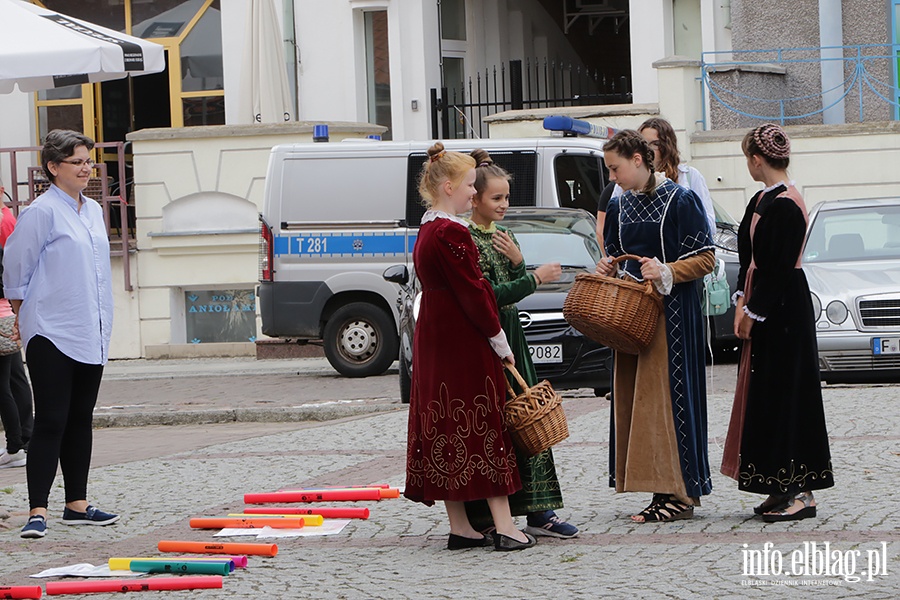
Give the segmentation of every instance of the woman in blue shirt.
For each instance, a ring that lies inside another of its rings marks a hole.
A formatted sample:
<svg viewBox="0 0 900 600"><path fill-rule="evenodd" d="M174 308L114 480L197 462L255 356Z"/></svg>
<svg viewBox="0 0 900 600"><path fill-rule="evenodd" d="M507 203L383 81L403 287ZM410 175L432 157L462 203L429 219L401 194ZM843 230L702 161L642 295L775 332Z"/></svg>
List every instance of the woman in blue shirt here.
<svg viewBox="0 0 900 600"><path fill-rule="evenodd" d="M33 390L35 410L34 428L28 451L27 471L30 517L21 534L25 539L45 536L48 498L59 465L65 482L65 507L61 522L73 525L109 525L120 517L98 510L86 501L92 442L92 416L109 347L113 310L108 237L100 205L82 194L90 179L93 165L90 154L94 141L78 132L57 129L48 133L41 154L42 167L52 186L23 211L5 249L3 280L6 295L16 313L18 331L23 343Z"/></svg>

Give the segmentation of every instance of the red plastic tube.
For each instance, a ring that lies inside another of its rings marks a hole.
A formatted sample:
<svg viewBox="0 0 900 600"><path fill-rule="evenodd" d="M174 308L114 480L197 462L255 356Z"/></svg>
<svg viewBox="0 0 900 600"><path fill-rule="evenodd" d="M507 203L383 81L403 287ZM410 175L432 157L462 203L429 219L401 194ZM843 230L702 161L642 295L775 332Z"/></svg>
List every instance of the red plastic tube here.
<svg viewBox="0 0 900 600"><path fill-rule="evenodd" d="M41 586L0 586L0 599L40 599L42 596L42 590Z"/></svg>
<svg viewBox="0 0 900 600"><path fill-rule="evenodd" d="M217 543L163 540L158 543L158 551L163 552L193 553L210 554L226 554L231 555L236 554L274 557L278 551L277 544L237 543Z"/></svg>
<svg viewBox="0 0 900 600"><path fill-rule="evenodd" d="M130 580L108 580L70 581L50 582L46 584L48 595L80 594L99 592L115 592L173 590L208 589L217 589L222 588L223 577L218 575L210 576L190 576L151 578Z"/></svg>
<svg viewBox="0 0 900 600"><path fill-rule="evenodd" d="M325 490L289 492L254 493L244 494L244 503L249 504L257 504L289 502L350 501L381 500L383 492L387 491L380 488L361 488L357 489Z"/></svg>
<svg viewBox="0 0 900 600"><path fill-rule="evenodd" d="M248 507L243 510L248 514L273 514L296 515L320 515L324 518L343 519L368 519L370 513L369 508L363 507L331 508L326 508L318 507L312 508L290 507Z"/></svg>
<svg viewBox="0 0 900 600"><path fill-rule="evenodd" d="M229 518L211 517L191 518L189 524L191 528L196 529L250 528L260 528L267 527L281 529L296 529L304 527L304 518L241 518L235 517Z"/></svg>

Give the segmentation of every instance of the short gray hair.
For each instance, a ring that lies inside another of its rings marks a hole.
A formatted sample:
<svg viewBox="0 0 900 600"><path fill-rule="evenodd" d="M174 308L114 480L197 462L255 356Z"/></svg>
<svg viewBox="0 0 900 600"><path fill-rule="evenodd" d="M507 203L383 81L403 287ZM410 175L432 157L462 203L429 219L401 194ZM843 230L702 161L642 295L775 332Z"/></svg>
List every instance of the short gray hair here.
<svg viewBox="0 0 900 600"><path fill-rule="evenodd" d="M50 182L54 182L55 177L50 171L48 167L50 162L58 163L72 156L78 146L85 146L88 150L92 150L94 146L94 141L84 134L71 130L53 129L47 135L41 153L42 167L45 175Z"/></svg>

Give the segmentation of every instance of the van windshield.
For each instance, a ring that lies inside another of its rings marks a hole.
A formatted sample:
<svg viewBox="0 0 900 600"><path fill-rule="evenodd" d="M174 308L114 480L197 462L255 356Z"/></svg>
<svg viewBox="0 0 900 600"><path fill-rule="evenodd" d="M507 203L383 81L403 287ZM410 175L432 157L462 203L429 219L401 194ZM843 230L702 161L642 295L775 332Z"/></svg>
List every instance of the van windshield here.
<svg viewBox="0 0 900 600"><path fill-rule="evenodd" d="M595 154L579 154L565 153L557 156L554 160L554 173L557 193L560 207L567 208L580 208L593 214L597 212L599 197L607 179L601 158Z"/></svg>

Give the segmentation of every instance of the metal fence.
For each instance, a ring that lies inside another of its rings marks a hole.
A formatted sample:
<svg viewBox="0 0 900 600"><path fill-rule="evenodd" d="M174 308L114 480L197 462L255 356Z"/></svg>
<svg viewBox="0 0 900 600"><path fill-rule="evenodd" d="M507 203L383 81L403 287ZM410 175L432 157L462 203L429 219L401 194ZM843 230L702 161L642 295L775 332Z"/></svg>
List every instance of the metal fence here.
<svg viewBox="0 0 900 600"><path fill-rule="evenodd" d="M432 87L430 100L432 133L434 138L483 138L486 131L483 118L507 110L607 104L627 104L633 101L628 77L608 77L596 70L591 70L579 65L564 64L553 60L510 60L508 65L492 66L460 82L453 82L439 90Z"/></svg>
<svg viewBox="0 0 900 600"><path fill-rule="evenodd" d="M767 121L783 124L811 124L894 120L898 118L900 95L897 82L900 45L870 44L866 45L703 52L701 78L704 94L703 129L718 129L749 126Z"/></svg>
<svg viewBox="0 0 900 600"><path fill-rule="evenodd" d="M95 143L95 148L109 152L115 152L117 168L114 175L107 172L107 164L100 162L95 165L87 188L83 194L97 201L102 208L110 243L110 256L121 256L123 261L124 281L124 290L133 291L130 273L130 255L134 250L133 246L135 238L133 205L129 204L127 193L130 187L127 182L124 143L120 142ZM50 183L39 166L28 166L24 168L27 178L23 181L10 181L6 188L9 199L6 203L16 215L49 187ZM30 163L40 156L41 146L27 147L0 148L0 155L8 155L9 174L21 174L19 160L21 155L32 155L28 158L24 158L23 162ZM119 184L126 181L126 185Z"/></svg>

